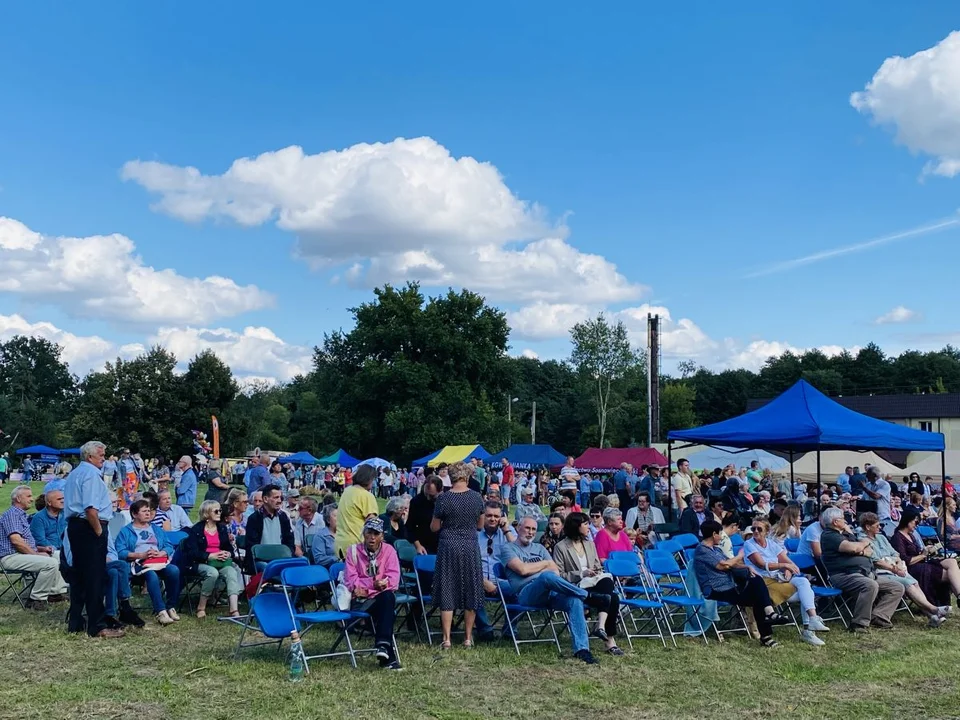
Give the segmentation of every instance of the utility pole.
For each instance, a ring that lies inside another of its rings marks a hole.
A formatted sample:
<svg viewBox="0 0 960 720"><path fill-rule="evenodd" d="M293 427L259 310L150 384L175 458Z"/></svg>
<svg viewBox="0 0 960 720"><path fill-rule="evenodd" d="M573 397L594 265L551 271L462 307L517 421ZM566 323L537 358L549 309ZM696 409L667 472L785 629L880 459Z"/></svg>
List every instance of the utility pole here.
<svg viewBox="0 0 960 720"><path fill-rule="evenodd" d="M512 444L512 403L519 401L519 397L512 397L512 394L508 396L508 439L507 443L508 447Z"/></svg>
<svg viewBox="0 0 960 720"><path fill-rule="evenodd" d="M536 445L536 408L537 404L534 400L532 403L531 430L531 444Z"/></svg>

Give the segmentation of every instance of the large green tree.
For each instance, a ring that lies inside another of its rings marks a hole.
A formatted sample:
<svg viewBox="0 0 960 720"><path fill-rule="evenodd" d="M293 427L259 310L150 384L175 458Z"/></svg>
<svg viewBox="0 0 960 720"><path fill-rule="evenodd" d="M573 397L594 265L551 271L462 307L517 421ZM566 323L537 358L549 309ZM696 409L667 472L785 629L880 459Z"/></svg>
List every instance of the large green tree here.
<svg viewBox="0 0 960 720"><path fill-rule="evenodd" d="M62 350L59 346L43 338L16 336L0 345L0 428L20 446L40 443L60 447L70 442L69 432L65 422L69 417L76 390L77 381L61 358Z"/></svg>

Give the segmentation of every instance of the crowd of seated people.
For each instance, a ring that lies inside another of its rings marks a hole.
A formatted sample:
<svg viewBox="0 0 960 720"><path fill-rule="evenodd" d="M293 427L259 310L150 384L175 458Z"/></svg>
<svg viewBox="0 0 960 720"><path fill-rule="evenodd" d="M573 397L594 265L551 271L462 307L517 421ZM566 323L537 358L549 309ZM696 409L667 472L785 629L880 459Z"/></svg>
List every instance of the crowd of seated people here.
<svg viewBox="0 0 960 720"><path fill-rule="evenodd" d="M848 596L853 611L852 632L889 627L903 596L923 612L930 627L940 627L950 614L950 596L960 597L960 567L940 546L926 546L916 527L921 523L933 525L948 550L960 547L956 524L956 502L907 483L911 493L898 505L901 489L871 469L848 476L851 490L810 497L806 488L790 498L768 473L724 469L713 476L696 477L684 462L676 497L664 491L665 474L655 467L638 476L629 468L623 485L597 489L593 477L583 485L569 463L563 481L554 483L547 514L541 506L551 485L545 474L525 475L513 481L513 514L493 475L482 486L476 479L476 465L458 463L417 481L415 495L390 493L382 515L372 490L377 471L360 466L339 498L302 494L283 481L262 483L253 493L236 487L200 504L196 524L167 488L140 492L124 512L118 509L115 495L95 500L106 541L101 584L103 622L92 629L103 637L117 637L125 627L144 625L131 605L131 581L141 582L160 626L179 622L178 608L185 577L198 578L197 619L203 619L218 594L229 616L238 617L245 580L264 568L254 560L256 546L285 546L290 554L327 568L345 561L344 580L353 598L352 608L373 617L376 654L384 669L399 668L391 636L402 579L396 544L409 542L418 554L436 554L444 528L435 522L439 495L455 490L474 494L483 510L476 533L484 597L564 611L575 658L593 665L590 638L600 639L609 655L623 655L616 641L622 598L604 563L615 552L644 553L673 531L695 535L699 541L690 564L704 597L743 606L763 646L776 646L772 628L789 620L778 608L784 603L798 603L803 642L824 645L817 634L829 630L819 614L812 584L828 582ZM35 610L74 594L70 579L87 571L87 548L75 569L67 520L95 523L96 517L76 511L87 492L69 473L59 477L35 505L29 485L14 489L11 508L0 516L0 568L37 573L26 604ZM476 637L484 641L497 635L485 606L476 610ZM802 572L786 550L789 542L818 562L816 572ZM95 446L84 451L82 481L86 482L97 459ZM858 497L878 503L882 512L854 514ZM668 529L664 512L675 513L679 527ZM736 535L746 538L743 550L734 550ZM456 486L466 476L470 482L466 489Z"/></svg>

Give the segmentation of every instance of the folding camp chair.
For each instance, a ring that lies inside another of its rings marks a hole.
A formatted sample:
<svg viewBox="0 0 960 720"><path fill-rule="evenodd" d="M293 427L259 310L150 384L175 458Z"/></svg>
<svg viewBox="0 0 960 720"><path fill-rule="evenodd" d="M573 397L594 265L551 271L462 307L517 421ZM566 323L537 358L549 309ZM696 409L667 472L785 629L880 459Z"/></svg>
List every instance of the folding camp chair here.
<svg viewBox="0 0 960 720"><path fill-rule="evenodd" d="M676 560L670 553L654 551L646 552L641 568L645 570L645 577L651 578L646 583L649 593L649 599L656 600L664 605L663 617L672 642L676 646L675 636L687 634L683 627L687 622L695 620L699 633L706 645L708 642L701 616L706 602L701 598L693 598L686 594L686 586L683 581L682 572ZM680 584L684 591L680 594L662 594L664 586ZM681 578L679 583L662 583L659 578ZM678 628L674 619L678 616L682 617L683 621Z"/></svg>
<svg viewBox="0 0 960 720"><path fill-rule="evenodd" d="M284 559L292 557L292 551L286 545L272 544L258 544L250 550L253 554L254 566L258 572L262 571L269 562L280 559Z"/></svg>
<svg viewBox="0 0 960 720"><path fill-rule="evenodd" d="M633 649L632 639L637 638L659 638L665 648L666 644L660 622L664 609L662 602L652 599L647 595L645 586L632 588L641 591L642 597L631 597L623 584L624 580L631 581L641 573L639 557L633 554L633 560L622 557L612 557L617 553L612 553L606 564L606 570L613 576L617 591L621 597L620 602L621 611L618 620L631 649ZM624 551L620 551L624 555L629 554Z"/></svg>
<svg viewBox="0 0 960 720"><path fill-rule="evenodd" d="M338 631L335 643L327 652L307 656L304 650L302 657L305 669L309 674L309 659L349 656L352 667L356 668L356 653L361 652L374 652L376 648L360 651L354 649L349 634L350 622L362 619L371 620L367 613L345 612L330 610L297 611L298 597L301 590L312 589L331 582L330 572L323 566L305 564L285 567L280 573L282 594L285 601L290 626L299 630L302 639L314 626L325 625L334 625ZM276 593L269 593L256 599L254 604L259 604L260 598L275 597ZM348 648L344 651L336 651L342 639Z"/></svg>
<svg viewBox="0 0 960 720"><path fill-rule="evenodd" d="M435 610L432 606L433 599L431 594L424 592L424 587L432 588L433 577L436 567L436 555L417 555L413 560L416 589L416 596L420 603L421 615L428 642L432 646L432 632L430 626L430 619L434 614ZM431 606L428 611L428 605Z"/></svg>
<svg viewBox="0 0 960 720"><path fill-rule="evenodd" d="M821 602L823 609L818 609L818 616L825 622L835 620L840 620L846 629L849 625L847 617L853 618L853 613L841 591L833 586L820 570L813 556L805 553L798 553L788 552L788 558L797 566L800 571L818 578L822 584L815 584L811 586L816 600ZM831 608L836 612L833 616L828 614Z"/></svg>
<svg viewBox="0 0 960 720"><path fill-rule="evenodd" d="M414 608L419 602L418 598L407 591L401 576L400 584L395 594L395 602L397 609L394 633L396 635L397 628L407 624L412 624L419 643L421 638L418 624L416 620ZM331 597L336 597L336 589L341 574L345 569L345 562L336 562L329 569L330 579ZM365 613L353 613L353 611L347 611L365 618L369 616Z"/></svg>
<svg viewBox="0 0 960 720"><path fill-rule="evenodd" d="M26 604L24 598L29 599L30 593L36 581L38 573L25 570L9 570L3 569L0 565L0 569L6 582L7 586L0 594L0 599L9 592L13 591L14 601L19 603L22 609L26 610Z"/></svg>
<svg viewBox="0 0 960 720"><path fill-rule="evenodd" d="M282 570L291 567L304 566L308 565L307 560L302 558L283 558L269 562L261 574L254 597L250 599L248 614L237 617L219 617L217 621L235 623L242 627L235 656L239 656L240 649L268 643L258 642L243 645L243 639L247 629L253 632L260 631L265 635L270 636L259 627L257 613L253 612L256 600L268 595L280 595L273 590L280 590L276 583L280 580ZM272 601L265 601L261 607L272 607Z"/></svg>
<svg viewBox="0 0 960 720"><path fill-rule="evenodd" d="M698 537L691 533L685 533L683 534L676 535L669 539L678 543L679 543L684 550L696 547L700 541Z"/></svg>
<svg viewBox="0 0 960 720"><path fill-rule="evenodd" d="M525 644L550 642L556 646L558 653L561 651L558 636L553 621L555 610L548 605L542 606L521 605L512 591L505 595L503 588L504 583L497 582L498 594L506 616L506 621L505 625L518 657L520 653L520 645ZM519 638L519 624L523 619L527 620L533 633L533 638ZM494 567L498 580L506 580L506 575L503 566L498 563ZM543 622L538 626L533 620L533 615L541 615ZM550 637L542 637L548 627L550 631Z"/></svg>

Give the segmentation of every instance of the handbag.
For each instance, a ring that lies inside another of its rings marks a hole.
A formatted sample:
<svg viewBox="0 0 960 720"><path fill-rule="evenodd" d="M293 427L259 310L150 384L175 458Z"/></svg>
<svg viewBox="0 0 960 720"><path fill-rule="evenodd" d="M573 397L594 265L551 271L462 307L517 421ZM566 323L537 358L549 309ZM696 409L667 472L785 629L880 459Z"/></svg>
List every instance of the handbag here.
<svg viewBox="0 0 960 720"><path fill-rule="evenodd" d="M170 562L170 557L153 557L135 561L131 563L131 574L135 576L142 575L149 571L159 571L165 568Z"/></svg>
<svg viewBox="0 0 960 720"><path fill-rule="evenodd" d="M232 558L228 558L224 560L214 559L207 559L204 564L205 564L216 569L220 569L229 566L233 564Z"/></svg>
<svg viewBox="0 0 960 720"><path fill-rule="evenodd" d="M341 611L350 611L352 602L352 592L347 586L345 580L345 570L342 570L339 574L337 581L334 597L334 603L337 609ZM356 546L351 546L350 551L352 554L352 560L356 563Z"/></svg>
<svg viewBox="0 0 960 720"><path fill-rule="evenodd" d="M612 579L612 574L605 572L603 572L596 575L582 578L579 583L579 587L583 589L589 589L595 586L601 579L608 578Z"/></svg>

